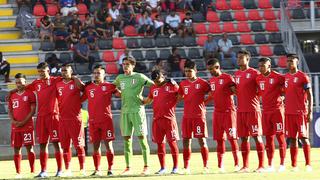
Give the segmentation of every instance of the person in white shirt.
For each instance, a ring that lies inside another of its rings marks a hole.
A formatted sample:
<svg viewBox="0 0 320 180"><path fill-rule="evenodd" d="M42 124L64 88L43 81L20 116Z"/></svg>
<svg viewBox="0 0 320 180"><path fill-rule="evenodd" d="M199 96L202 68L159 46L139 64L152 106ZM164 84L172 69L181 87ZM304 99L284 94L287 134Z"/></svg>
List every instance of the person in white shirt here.
<svg viewBox="0 0 320 180"><path fill-rule="evenodd" d="M181 21L180 16L175 13L175 11L171 11L170 13L171 14L167 16L165 22L167 25L169 35L170 34L177 33L178 30L180 26Z"/></svg>
<svg viewBox="0 0 320 180"><path fill-rule="evenodd" d="M228 37L227 33L224 33L223 36L223 38L218 41L218 45L220 50L220 57L221 61L224 61L225 59L225 57L231 57L232 62L235 67L237 64L236 53L232 51L233 46L232 42Z"/></svg>
<svg viewBox="0 0 320 180"><path fill-rule="evenodd" d="M161 8L159 2L159 0L146 0L147 8L147 10L151 12L153 11L157 11L159 13L161 12Z"/></svg>
<svg viewBox="0 0 320 180"><path fill-rule="evenodd" d="M164 33L164 24L162 20L161 20L159 15L156 15L154 21L154 27L156 32L156 36L160 35L159 34L163 35Z"/></svg>

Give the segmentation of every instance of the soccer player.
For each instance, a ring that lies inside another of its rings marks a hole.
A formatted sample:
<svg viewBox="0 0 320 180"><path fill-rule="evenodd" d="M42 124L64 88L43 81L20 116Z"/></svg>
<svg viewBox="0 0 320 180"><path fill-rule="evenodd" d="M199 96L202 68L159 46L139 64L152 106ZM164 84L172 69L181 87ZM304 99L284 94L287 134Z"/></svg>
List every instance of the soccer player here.
<svg viewBox="0 0 320 180"><path fill-rule="evenodd" d="M77 151L80 168L80 174L85 175L84 163L85 163L84 137L84 132L82 124L81 107L81 92L83 88L84 84L80 80L73 77L72 76L73 71L72 70L71 64L63 64L61 69L61 73L63 80L56 84L56 91L58 101L60 118L59 125L59 134L62 150L63 148L63 155L65 166L66 171L64 175L67 176L72 176L71 170L69 169L72 153L70 146L72 139L73 144Z"/></svg>
<svg viewBox="0 0 320 180"><path fill-rule="evenodd" d="M292 171L298 171L297 165L298 145L297 139L300 138L303 144L303 148L305 159L306 171L313 171L310 162L310 142L308 138L309 134L309 124L312 120L313 116L312 114L313 110L313 97L312 93L311 84L308 76L303 72L298 70L299 57L295 54L287 54L287 65L289 72L285 76L285 123L286 135L290 140L290 148Z"/></svg>
<svg viewBox="0 0 320 180"><path fill-rule="evenodd" d="M47 172L46 172L48 156L48 143L49 137L54 146L55 150L55 156L57 164L58 169L56 175L58 177L62 175L62 163L63 155L60 147L59 140L59 122L58 105L56 97L56 83L62 80L60 77L53 77L49 75L50 70L47 63L43 62L38 64L37 68L39 79L34 80L31 84L27 85L27 89L29 89L35 92L37 96L37 108L36 133L38 142L40 145L40 156L41 172L35 177L39 177L43 178L48 176Z"/></svg>
<svg viewBox="0 0 320 180"><path fill-rule="evenodd" d="M149 87L155 83L143 74L134 72L133 70L136 64L136 60L132 57L126 57L123 61L122 65L124 73L117 76L117 77L113 83L120 89L121 93L121 116L120 125L121 133L124 139L124 152L126 164L126 169L122 173L122 175L128 175L132 173L130 168L131 166L130 161L132 154L132 135L138 136L139 142L141 148L144 161L144 167L141 175L149 174L149 157L150 151L146 136L147 134L147 123L145 111L145 108L142 101L143 101L142 93L145 86Z"/></svg>
<svg viewBox="0 0 320 180"><path fill-rule="evenodd" d="M262 100L263 113L262 114L262 126L263 134L266 138L266 150L268 161L268 166L267 171L270 172L276 171L275 170L272 163L275 149L274 139L276 135L279 145L280 164L279 173L285 170L284 162L286 153L286 143L284 133L284 107L282 95L283 95L284 81L285 81L284 76L276 72L271 70L271 59L266 57L259 59L259 70L261 74L257 75L256 81L258 85L259 96L261 96Z"/></svg>
<svg viewBox="0 0 320 180"><path fill-rule="evenodd" d="M237 109L237 125L238 135L241 139L241 149L243 161L243 167L237 172L249 172L249 162L250 144L250 140L249 136L252 136L255 140L259 163L258 168L254 171L258 172L262 172L264 168L263 166L264 156L264 146L261 134L262 133L260 103L258 97L256 78L259 73L258 71L254 69L249 67L250 56L250 52L244 50L238 51L238 57L237 62L239 66L239 70L235 72L236 92L238 102Z"/></svg>
<svg viewBox="0 0 320 180"><path fill-rule="evenodd" d="M206 141L206 137L208 136L206 120L205 96L210 90L210 86L208 82L201 78L196 76L197 70L195 62L191 61L187 61L184 66L185 75L187 79L182 81L180 84L178 98L183 99L184 103L184 112L182 122L183 153L184 166L183 173L190 175L189 162L191 155L191 140L193 137L198 139L199 144L201 148L201 153L203 161L204 170L203 173L207 173L208 169L207 164L209 152L208 147Z"/></svg>
<svg viewBox="0 0 320 180"><path fill-rule="evenodd" d="M14 160L17 176L16 174L16 178L22 178L21 174L21 159L22 161L21 148L23 144L26 147L31 173L34 173L34 169L35 155L33 148L34 142L34 130L32 117L35 112L36 101L34 93L25 89L26 83L26 76L20 73L15 75L15 80L17 91L10 96L8 104L8 113L12 124L11 129L11 144L14 149Z"/></svg>
<svg viewBox="0 0 320 180"><path fill-rule="evenodd" d="M90 139L93 144L93 158L95 170L92 176L102 176L102 173L100 169L100 161L101 157L100 142L104 141L106 148L106 155L108 163L108 171L107 175L112 177L112 168L114 156L114 152L112 142L115 139L113 121L112 122L111 102L112 94L118 93L116 86L110 83L104 81L105 75L105 68L101 65L96 65L93 70L94 82L86 83L83 100L88 99L89 126Z"/></svg>
<svg viewBox="0 0 320 180"><path fill-rule="evenodd" d="M175 111L179 86L174 80L167 80L161 71L156 70L151 73L151 77L155 84L156 85L151 86L150 91L148 97L144 100L144 104L150 104L153 100L153 113L152 136L153 142L157 143L158 147L158 156L161 167L161 169L155 173L161 175L166 173L165 162L165 157L166 153L165 142L167 141L170 147L173 160L173 168L171 174L178 174L178 160L179 150L177 144L177 139L179 141L178 128L175 115Z"/></svg>
<svg viewBox="0 0 320 180"><path fill-rule="evenodd" d="M234 170L237 171L239 170L238 155L239 149L237 141L236 115L236 111L234 103L234 95L236 91L236 87L234 80L232 76L222 72L220 68L219 60L215 59L208 59L207 66L209 71L213 77L209 80L211 88L210 99L212 98L214 102L213 125L213 137L217 144L217 152L218 164L219 172L225 172L223 164L223 157L226 150L225 147L225 140L227 136L231 147L234 160Z"/></svg>

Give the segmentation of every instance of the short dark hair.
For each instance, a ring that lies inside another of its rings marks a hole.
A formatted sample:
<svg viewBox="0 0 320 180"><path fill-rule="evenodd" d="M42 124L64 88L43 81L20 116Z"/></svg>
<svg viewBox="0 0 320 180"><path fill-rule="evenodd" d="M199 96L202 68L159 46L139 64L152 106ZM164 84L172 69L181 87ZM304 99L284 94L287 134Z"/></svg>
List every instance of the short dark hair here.
<svg viewBox="0 0 320 180"><path fill-rule="evenodd" d="M130 56L126 57L122 60L125 61L129 61L131 65L136 66L136 61L134 57Z"/></svg>
<svg viewBox="0 0 320 180"><path fill-rule="evenodd" d="M190 60L188 61L186 61L184 67L185 68L193 69L196 70L197 69L196 64L194 61Z"/></svg>
<svg viewBox="0 0 320 180"><path fill-rule="evenodd" d="M101 64L96 64L98 65L95 65L93 69L101 69L105 71L105 67Z"/></svg>
<svg viewBox="0 0 320 180"><path fill-rule="evenodd" d="M44 69L49 67L48 63L44 62L42 62L37 65L37 69Z"/></svg>
<svg viewBox="0 0 320 180"><path fill-rule="evenodd" d="M65 63L60 66L62 67L71 67L72 69L72 65L69 63Z"/></svg>
<svg viewBox="0 0 320 180"><path fill-rule="evenodd" d="M160 58L157 58L156 62L157 66L160 62L164 61Z"/></svg>
<svg viewBox="0 0 320 180"><path fill-rule="evenodd" d="M172 50L172 54L173 53L179 48L175 47L172 47L171 52Z"/></svg>
<svg viewBox="0 0 320 180"><path fill-rule="evenodd" d="M288 58L295 58L299 60L299 56L297 54L293 53L289 53L285 56Z"/></svg>
<svg viewBox="0 0 320 180"><path fill-rule="evenodd" d="M26 76L25 75L21 73L17 73L15 76L15 78L22 78L26 79Z"/></svg>
<svg viewBox="0 0 320 180"><path fill-rule="evenodd" d="M242 50L238 51L238 56L240 54L245 55L251 57L251 53L247 50Z"/></svg>
<svg viewBox="0 0 320 180"><path fill-rule="evenodd" d="M261 62L265 63L269 61L271 64L271 59L268 57L263 57L259 59L259 62Z"/></svg>
<svg viewBox="0 0 320 180"><path fill-rule="evenodd" d="M220 62L219 61L219 60L215 58L212 58L208 60L207 64L208 66L213 65Z"/></svg>
<svg viewBox="0 0 320 180"><path fill-rule="evenodd" d="M159 70L155 70L151 72L151 78L152 80L156 80L161 74L164 74Z"/></svg>

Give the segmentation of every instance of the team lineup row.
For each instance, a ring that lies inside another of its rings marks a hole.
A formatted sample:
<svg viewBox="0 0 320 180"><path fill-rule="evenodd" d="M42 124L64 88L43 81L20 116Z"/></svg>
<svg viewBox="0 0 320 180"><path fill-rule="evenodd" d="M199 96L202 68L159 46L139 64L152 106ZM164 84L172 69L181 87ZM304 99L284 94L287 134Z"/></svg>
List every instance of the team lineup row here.
<svg viewBox="0 0 320 180"><path fill-rule="evenodd" d="M34 138L33 117L37 105L36 133L37 141L40 145L40 158L41 172L35 177L47 177L48 141L53 142L58 171L55 176L71 176L69 165L72 156L70 146L72 141L78 155L81 175L85 175L84 133L81 116L81 103L88 99L89 127L90 137L93 147L93 158L95 169L92 176L101 176L100 163L101 156L100 143L104 141L108 163L108 175L113 175L112 169L114 154L112 143L114 139L114 129L111 110L111 99L113 94L121 98L121 109L120 128L124 143L124 153L126 168L121 174L126 175L132 174L131 168L132 146L132 135L138 136L144 162L142 174L149 174L149 156L150 152L147 140L147 125L144 104L153 103L152 139L158 146L158 156L161 168L156 174L165 174L167 170L165 164L165 141L169 144L173 160L172 174L182 173L190 174L189 164L191 153L191 138L197 138L200 146L203 162L204 172L208 172L207 164L209 151L206 140L208 133L205 114L205 105L210 101L214 101L213 126L213 137L217 144L217 155L219 172L224 172L223 157L225 151L225 142L227 138L231 146L234 162L235 172L249 172L250 135L255 140L259 163L258 167L254 172L274 171L273 160L275 149L274 139L277 138L279 144L280 164L279 172L285 170L286 143L285 137L290 139L291 166L293 171L297 171L298 138L302 140L306 163L306 170L311 172L310 157L310 143L308 139L308 129L309 123L312 119L312 92L309 77L298 69L299 57L294 54L288 54L288 73L283 75L271 70L271 59L262 57L259 61L259 71L249 67L250 53L242 49L237 56L237 62L240 69L232 76L221 71L218 59L208 59L207 66L212 78L208 81L198 77L196 65L193 61L187 61L184 66L185 78L179 85L174 81L166 79L163 73L157 70L153 71L150 79L144 75L133 71L136 63L135 59L131 57L125 58L122 65L124 73L119 75L112 84L104 81L105 73L103 66L99 65L95 66L93 72L93 81L84 83L72 74L72 68L70 64L63 64L60 77L53 77L49 75L49 69L47 63L40 63L37 67L39 78L26 86L26 77L19 73L15 76L17 89L11 91L8 100L9 114L12 124L11 138L14 149L14 159L17 177L21 176L20 163L22 158L21 153L22 145L26 146L31 172L34 173L35 154L33 150ZM177 144L179 137L178 128L175 115L176 102L184 100L184 112L181 126L183 146L183 156L184 166L182 170L178 172L178 164L179 150ZM241 140L240 150L244 162L240 169L239 155L238 136ZM143 98L141 94L145 86L151 88L148 97ZM264 153L265 149L268 160L268 167L264 168ZM62 163L63 159L66 171L62 174ZM234 102L234 95L237 95L237 109ZM266 136L266 146L263 142L262 135ZM259 109L262 102L263 110Z"/></svg>

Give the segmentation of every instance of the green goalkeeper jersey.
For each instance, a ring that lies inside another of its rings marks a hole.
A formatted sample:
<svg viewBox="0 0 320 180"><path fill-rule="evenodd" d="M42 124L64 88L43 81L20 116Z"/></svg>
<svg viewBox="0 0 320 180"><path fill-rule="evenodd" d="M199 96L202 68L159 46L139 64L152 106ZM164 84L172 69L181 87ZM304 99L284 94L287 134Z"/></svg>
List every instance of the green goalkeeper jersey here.
<svg viewBox="0 0 320 180"><path fill-rule="evenodd" d="M142 94L144 87L145 86L149 87L154 84L153 81L143 74L134 72L131 75L119 74L113 83L117 86L117 88L121 90L121 112L124 113L134 113L139 112L144 109L144 105L143 107L141 100L143 99Z"/></svg>

